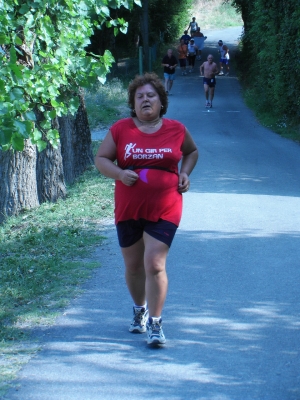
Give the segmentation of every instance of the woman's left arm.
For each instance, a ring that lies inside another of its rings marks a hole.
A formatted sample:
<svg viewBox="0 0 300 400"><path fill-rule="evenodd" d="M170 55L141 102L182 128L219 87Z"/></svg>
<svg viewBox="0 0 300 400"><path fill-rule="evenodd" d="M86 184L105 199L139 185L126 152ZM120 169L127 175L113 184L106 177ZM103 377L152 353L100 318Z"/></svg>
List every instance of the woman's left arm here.
<svg viewBox="0 0 300 400"><path fill-rule="evenodd" d="M190 184L189 176L195 166L197 162L198 156L198 150L196 145L190 133L186 128L185 134L185 138L183 143L182 150L183 155L179 175L178 189L179 193L183 193L188 191Z"/></svg>

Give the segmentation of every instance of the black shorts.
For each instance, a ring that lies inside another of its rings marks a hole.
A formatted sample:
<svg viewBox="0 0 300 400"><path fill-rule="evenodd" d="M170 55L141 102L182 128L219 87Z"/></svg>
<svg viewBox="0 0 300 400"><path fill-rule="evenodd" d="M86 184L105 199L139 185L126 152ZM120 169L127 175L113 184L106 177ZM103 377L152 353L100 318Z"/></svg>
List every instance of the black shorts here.
<svg viewBox="0 0 300 400"><path fill-rule="evenodd" d="M215 87L216 83L216 79L214 78L209 78L203 77L203 84L207 84L210 87Z"/></svg>
<svg viewBox="0 0 300 400"><path fill-rule="evenodd" d="M120 222L116 225L119 243L120 247L130 247L143 237L143 233L145 232L156 239L164 243L170 247L176 232L177 226L171 222L167 221L161 219L156 222L150 221L143 219L135 220L131 219L129 220Z"/></svg>

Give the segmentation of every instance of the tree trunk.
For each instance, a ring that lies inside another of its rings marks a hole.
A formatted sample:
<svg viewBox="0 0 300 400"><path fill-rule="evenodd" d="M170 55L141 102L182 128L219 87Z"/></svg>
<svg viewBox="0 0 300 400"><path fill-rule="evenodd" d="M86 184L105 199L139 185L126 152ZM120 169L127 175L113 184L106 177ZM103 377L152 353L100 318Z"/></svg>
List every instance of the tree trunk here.
<svg viewBox="0 0 300 400"><path fill-rule="evenodd" d="M48 143L47 148L39 154L35 146L26 140L24 151L20 152L16 152L10 151L4 152L0 150L0 224L4 221L6 217L18 214L21 210L34 208L47 201L54 202L61 198L65 198L66 194L65 181L71 183L87 169L87 167L93 164L93 158L91 144L91 135L82 94L80 97L80 106L75 116L70 116L59 118L59 130L61 138L61 145L56 150Z"/></svg>
<svg viewBox="0 0 300 400"><path fill-rule="evenodd" d="M80 106L75 116L68 116L59 118L59 129L61 141L64 172L65 179L67 183L73 183L75 179L83 173L88 167L94 163L91 144L91 134L88 122L87 114L84 101L83 94L80 94Z"/></svg>
<svg viewBox="0 0 300 400"><path fill-rule="evenodd" d="M31 209L39 206L39 201L37 191L36 171L37 153L36 146L32 145L27 139L23 152L11 151L0 151L0 223L3 222L6 217L18 214L22 209Z"/></svg>
<svg viewBox="0 0 300 400"><path fill-rule="evenodd" d="M149 1L147 0L143 0L142 3L142 14L141 19L142 37L143 41L144 59L145 61L144 66L146 71L150 70L149 69L149 24L148 17Z"/></svg>
<svg viewBox="0 0 300 400"><path fill-rule="evenodd" d="M47 148L40 153L38 153L37 160L36 172L37 186L39 202L42 203L47 201L52 202L56 202L58 199L66 197L66 189L64 176L63 163L61 152L61 145L55 150L48 142Z"/></svg>

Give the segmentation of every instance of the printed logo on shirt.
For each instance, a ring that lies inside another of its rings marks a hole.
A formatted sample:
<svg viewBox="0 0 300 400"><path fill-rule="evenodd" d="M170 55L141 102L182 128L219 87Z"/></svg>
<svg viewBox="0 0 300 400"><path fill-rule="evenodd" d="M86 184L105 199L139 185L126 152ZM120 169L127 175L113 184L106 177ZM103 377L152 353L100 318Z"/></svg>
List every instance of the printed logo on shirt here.
<svg viewBox="0 0 300 400"><path fill-rule="evenodd" d="M125 161L128 157L130 157L132 151L136 145L137 144L130 143L126 145L125 148L125 153L124 157Z"/></svg>
<svg viewBox="0 0 300 400"><path fill-rule="evenodd" d="M140 148L136 148L136 143L130 143L126 145L124 149L125 151L124 158L125 160L132 156L132 159L163 159L165 153L172 153L172 149L170 148L145 148L147 149Z"/></svg>

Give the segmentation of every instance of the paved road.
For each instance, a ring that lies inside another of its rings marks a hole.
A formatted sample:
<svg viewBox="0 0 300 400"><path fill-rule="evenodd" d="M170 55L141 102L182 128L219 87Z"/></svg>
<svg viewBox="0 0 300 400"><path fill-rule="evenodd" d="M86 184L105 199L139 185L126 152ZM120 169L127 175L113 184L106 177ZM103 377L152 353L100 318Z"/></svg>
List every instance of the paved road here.
<svg viewBox="0 0 300 400"><path fill-rule="evenodd" d="M85 294L74 301L54 327L39 331L39 338L43 344L43 349L20 373L18 390L11 390L6 398L12 400L111 400L115 399L146 400L300 400L300 394L300 313L299 294L300 270L300 146L284 139L259 125L253 114L243 103L239 85L233 71L231 77L218 77L214 107L209 113L205 108L203 89L198 73L185 77L177 76L167 116L184 122L192 133L199 147L201 156L198 164L192 175L192 188L184 197L184 215L168 259L169 290L164 313L164 328L168 343L161 349L147 349L144 335L131 335L127 330L131 315L131 302L124 282L122 261L116 240L113 224L109 223L103 229L108 238L104 245L97 248L94 255L101 261L101 266L87 285ZM237 36L237 31L233 29L225 32L209 31L205 56L209 51L216 55L215 42L221 38L232 46Z"/></svg>

